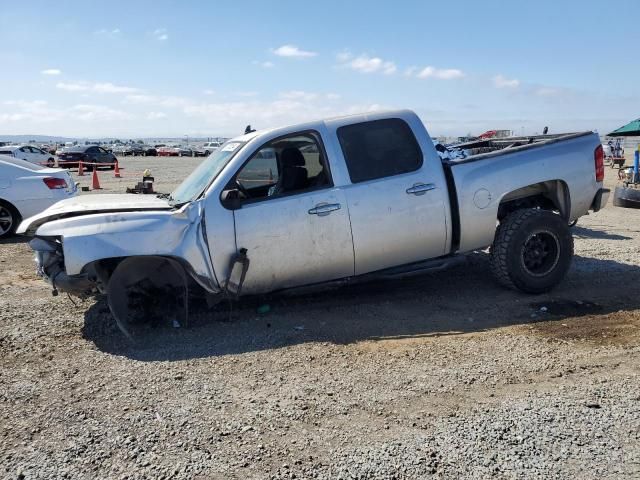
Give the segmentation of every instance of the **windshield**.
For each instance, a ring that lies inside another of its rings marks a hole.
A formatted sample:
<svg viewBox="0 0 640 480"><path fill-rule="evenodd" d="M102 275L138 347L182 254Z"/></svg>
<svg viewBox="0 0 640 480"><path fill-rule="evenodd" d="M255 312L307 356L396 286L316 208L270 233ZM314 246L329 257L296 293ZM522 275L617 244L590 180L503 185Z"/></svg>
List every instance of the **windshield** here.
<svg viewBox="0 0 640 480"><path fill-rule="evenodd" d="M171 194L168 201L172 205L177 205L186 203L195 199L217 176L231 159L243 146L245 142L229 141L218 150L209 155Z"/></svg>

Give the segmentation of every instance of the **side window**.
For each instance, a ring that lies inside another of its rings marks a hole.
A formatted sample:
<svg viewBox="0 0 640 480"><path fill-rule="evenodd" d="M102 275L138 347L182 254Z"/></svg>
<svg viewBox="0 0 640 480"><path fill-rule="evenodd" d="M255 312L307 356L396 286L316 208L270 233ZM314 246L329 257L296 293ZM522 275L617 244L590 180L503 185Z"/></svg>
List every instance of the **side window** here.
<svg viewBox="0 0 640 480"><path fill-rule="evenodd" d="M337 129L337 134L352 183L357 183L410 172L417 170L422 166L423 158L422 152L409 126L402 119L385 119L344 126Z"/></svg>
<svg viewBox="0 0 640 480"><path fill-rule="evenodd" d="M26 147L22 147L18 150L21 152L26 153L30 153L30 152L29 148L25 146Z"/></svg>
<svg viewBox="0 0 640 480"><path fill-rule="evenodd" d="M275 185L278 181L279 177L278 171L278 167L275 150L271 147L264 147L258 151L239 173L236 180L246 189L250 190L256 188Z"/></svg>
<svg viewBox="0 0 640 480"><path fill-rule="evenodd" d="M99 151L98 147L89 147L91 148L87 149L87 153L95 154L100 152Z"/></svg>
<svg viewBox="0 0 640 480"><path fill-rule="evenodd" d="M316 135L312 133L304 133L277 139L262 146L239 171L235 178L235 185L230 185L229 189L238 188L241 197L252 201L272 197L281 196L331 186L331 179L326 160Z"/></svg>

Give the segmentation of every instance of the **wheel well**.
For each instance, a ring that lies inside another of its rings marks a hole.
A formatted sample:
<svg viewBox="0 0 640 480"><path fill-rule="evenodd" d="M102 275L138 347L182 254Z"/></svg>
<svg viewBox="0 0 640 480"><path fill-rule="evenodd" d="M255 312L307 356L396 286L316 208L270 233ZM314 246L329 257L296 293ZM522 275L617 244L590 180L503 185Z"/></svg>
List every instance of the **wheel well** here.
<svg viewBox="0 0 640 480"><path fill-rule="evenodd" d="M136 257L112 257L94 261L88 264L83 268L83 272L88 273L89 279L96 282L101 293L106 293L109 282L114 272L120 263L127 259ZM184 274L189 283L189 288L199 292L202 287L195 281L194 277L195 273L189 264L185 263L182 259L168 256L143 256L138 257L148 259L151 261L164 258L171 260L176 268L180 267L184 270Z"/></svg>
<svg viewBox="0 0 640 480"><path fill-rule="evenodd" d="M16 206L14 205L10 202L2 198L0 198L0 204L4 205L16 212L18 216L18 220L22 220L22 215Z"/></svg>
<svg viewBox="0 0 640 480"><path fill-rule="evenodd" d="M514 211L522 209L535 208L559 212L562 217L568 221L571 209L569 190L565 182L558 180L553 180L529 185L510 192L503 196L498 209L498 220L501 220Z"/></svg>

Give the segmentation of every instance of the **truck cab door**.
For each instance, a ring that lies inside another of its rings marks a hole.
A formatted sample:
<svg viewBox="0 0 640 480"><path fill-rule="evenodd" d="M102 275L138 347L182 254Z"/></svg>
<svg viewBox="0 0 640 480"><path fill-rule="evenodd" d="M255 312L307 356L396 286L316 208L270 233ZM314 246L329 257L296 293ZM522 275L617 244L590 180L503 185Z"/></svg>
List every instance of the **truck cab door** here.
<svg viewBox="0 0 640 480"><path fill-rule="evenodd" d="M260 147L239 170L225 190L227 195L236 194L238 208L233 209L237 249L246 248L250 262L243 286L243 293L260 293L323 282L352 276L354 271L353 247L345 194L339 189L334 188L320 136L317 132L304 132L274 139Z"/></svg>
<svg viewBox="0 0 640 480"><path fill-rule="evenodd" d="M356 275L421 261L444 255L447 249L448 224L447 226L448 199L443 170L439 159L430 159L424 154L409 125L403 119L393 118L343 125L336 132L351 182L344 187L349 210L354 246Z"/></svg>

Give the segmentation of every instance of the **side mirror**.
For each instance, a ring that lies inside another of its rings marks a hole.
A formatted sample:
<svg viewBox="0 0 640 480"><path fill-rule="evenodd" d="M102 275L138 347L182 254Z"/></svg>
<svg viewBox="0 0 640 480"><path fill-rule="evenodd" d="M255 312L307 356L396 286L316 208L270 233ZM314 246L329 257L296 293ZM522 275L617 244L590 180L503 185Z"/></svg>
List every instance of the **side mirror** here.
<svg viewBox="0 0 640 480"><path fill-rule="evenodd" d="M230 189L222 192L221 199L222 205L226 208L232 210L242 209L242 197L240 191L236 189Z"/></svg>

